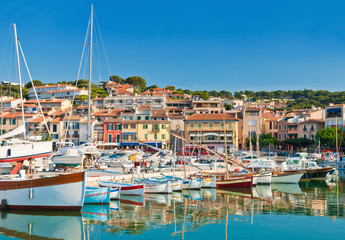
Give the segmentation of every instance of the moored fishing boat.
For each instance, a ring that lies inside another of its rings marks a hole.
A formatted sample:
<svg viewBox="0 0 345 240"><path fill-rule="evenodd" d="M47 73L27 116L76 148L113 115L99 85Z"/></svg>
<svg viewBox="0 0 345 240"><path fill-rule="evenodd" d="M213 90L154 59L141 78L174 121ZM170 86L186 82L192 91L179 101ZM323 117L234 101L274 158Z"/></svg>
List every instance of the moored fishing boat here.
<svg viewBox="0 0 345 240"><path fill-rule="evenodd" d="M156 181L152 180L136 179L135 181L138 183L144 184L145 193L149 193L154 194L152 193L167 194L172 193L171 182L169 181Z"/></svg>
<svg viewBox="0 0 345 240"><path fill-rule="evenodd" d="M99 184L102 187L108 187L115 188L119 188L120 192L120 195L144 195L144 184L130 184L114 182L104 181L100 181Z"/></svg>
<svg viewBox="0 0 345 240"><path fill-rule="evenodd" d="M251 175L247 175L242 176L231 176L226 180L217 180L216 182L217 188L251 188L253 184L253 176Z"/></svg>
<svg viewBox="0 0 345 240"><path fill-rule="evenodd" d="M191 178L185 179L169 176L163 176L167 179L174 179L181 180L182 182L182 189L200 189L201 187L201 179L199 178Z"/></svg>
<svg viewBox="0 0 345 240"><path fill-rule="evenodd" d="M29 179L15 178L9 179L11 178L0 180L0 193L2 205L10 209L46 210L69 210L80 211L84 203L85 187L86 173L82 172L77 173L66 174L55 176L51 176Z"/></svg>
<svg viewBox="0 0 345 240"><path fill-rule="evenodd" d="M203 177L201 181L201 187L204 188L216 188L216 177L214 176L212 177Z"/></svg>
<svg viewBox="0 0 345 240"><path fill-rule="evenodd" d="M303 175L304 175L304 171L299 171L301 172L295 171L297 172L273 172L271 180L272 183L286 183L297 184L300 180Z"/></svg>
<svg viewBox="0 0 345 240"><path fill-rule="evenodd" d="M261 172L263 173L259 173L255 175L255 178L257 178L257 180L255 185L262 185L271 184L272 172Z"/></svg>
<svg viewBox="0 0 345 240"><path fill-rule="evenodd" d="M87 204L109 204L110 200L110 188L108 187L98 188L100 187L88 187L87 185L85 192L85 198L84 203Z"/></svg>
<svg viewBox="0 0 345 240"><path fill-rule="evenodd" d="M149 180L158 181L164 181L162 182L170 181L171 183L171 187L172 191L182 191L182 180L176 179L159 178L148 178Z"/></svg>

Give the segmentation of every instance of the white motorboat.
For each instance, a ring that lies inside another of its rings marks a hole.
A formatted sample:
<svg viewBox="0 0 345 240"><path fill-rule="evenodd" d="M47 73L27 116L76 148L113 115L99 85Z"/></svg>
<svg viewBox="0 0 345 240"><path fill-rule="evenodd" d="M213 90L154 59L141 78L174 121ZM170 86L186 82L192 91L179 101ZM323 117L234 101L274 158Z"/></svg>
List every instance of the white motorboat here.
<svg viewBox="0 0 345 240"><path fill-rule="evenodd" d="M58 166L66 166L73 167L81 165L83 160L84 160L85 156L81 151L74 147L64 147L66 148L61 148L57 153L53 155L51 159L54 164Z"/></svg>

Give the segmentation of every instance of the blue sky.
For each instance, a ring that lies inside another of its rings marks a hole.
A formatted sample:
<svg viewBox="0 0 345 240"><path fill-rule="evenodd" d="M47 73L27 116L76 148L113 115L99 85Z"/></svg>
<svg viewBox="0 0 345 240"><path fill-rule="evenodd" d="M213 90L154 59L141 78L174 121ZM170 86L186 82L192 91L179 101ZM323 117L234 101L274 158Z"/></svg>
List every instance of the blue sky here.
<svg viewBox="0 0 345 240"><path fill-rule="evenodd" d="M172 1L100 0L91 1L85 0L34 1L2 0L0 11L0 57L5 56L5 61L9 58L4 53L11 23L17 23L18 32L33 78L46 82L69 81L76 78L80 58L90 10L90 3L94 4L95 14L101 30L104 44L110 63L111 74L125 78L134 75L143 76L149 85L156 84L162 87L169 85L196 90L228 90L232 92L240 90L313 89L324 89L334 91L344 90L345 72L345 1L300 1L296 0L282 1L232 1L228 0L196 1L176 0ZM0 77L6 80L6 68L0 66ZM108 71L102 71L101 78L108 79ZM103 57L101 63L106 67L106 62ZM94 80L100 76L95 72Z"/></svg>

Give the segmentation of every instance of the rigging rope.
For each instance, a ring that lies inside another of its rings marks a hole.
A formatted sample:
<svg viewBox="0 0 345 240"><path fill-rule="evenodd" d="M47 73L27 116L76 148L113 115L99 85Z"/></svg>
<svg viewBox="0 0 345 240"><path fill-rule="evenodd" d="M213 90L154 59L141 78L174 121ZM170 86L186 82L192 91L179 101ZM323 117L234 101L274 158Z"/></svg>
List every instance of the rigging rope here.
<svg viewBox="0 0 345 240"><path fill-rule="evenodd" d="M22 55L25 66L30 80L32 85L33 90L39 106L40 112L41 112L44 124L48 132L48 135L51 136L50 131L47 124L46 119L43 112L36 90L31 76L30 70L29 70L27 62L23 52L22 47L19 41L18 42L19 48Z"/></svg>
<svg viewBox="0 0 345 240"><path fill-rule="evenodd" d="M89 18L88 26L87 29L84 42L81 58L79 66L78 71L76 82L75 86L76 85L77 86L80 74L82 64L84 56L86 46L87 38L90 28L90 23L91 19ZM68 129L69 131L70 129L70 119L73 112L73 103L75 99L77 89L75 89L73 95L73 97L71 103L71 108L69 114L67 123L67 127L63 138L63 141L65 141Z"/></svg>

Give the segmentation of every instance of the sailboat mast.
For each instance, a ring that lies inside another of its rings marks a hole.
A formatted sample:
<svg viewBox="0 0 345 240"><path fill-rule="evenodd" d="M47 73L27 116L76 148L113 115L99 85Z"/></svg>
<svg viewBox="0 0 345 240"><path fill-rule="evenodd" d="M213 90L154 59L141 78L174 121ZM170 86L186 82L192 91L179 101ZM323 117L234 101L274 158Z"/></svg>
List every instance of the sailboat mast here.
<svg viewBox="0 0 345 240"><path fill-rule="evenodd" d="M23 101L22 84L21 74L20 65L19 53L18 42L18 38L17 33L16 24L13 24L14 32L15 43L16 53L17 65L18 75L20 91L21 104L22 114L22 119L24 127L25 127L25 119L24 112ZM26 140L26 136L24 132L24 140Z"/></svg>
<svg viewBox="0 0 345 240"><path fill-rule="evenodd" d="M224 146L225 156L226 172L226 180L230 179L229 178L228 162L228 158L227 143L227 137L226 133L227 133L226 129L225 118L223 118L224 132Z"/></svg>
<svg viewBox="0 0 345 240"><path fill-rule="evenodd" d="M91 95L92 69L92 57L93 39L93 5L91 5L90 25L90 40L89 65L89 79L88 98L88 142L92 142L91 123Z"/></svg>

